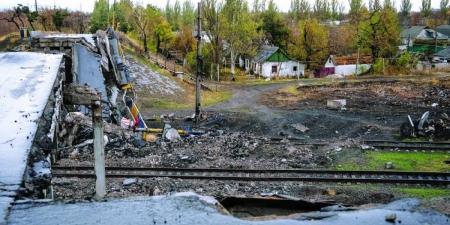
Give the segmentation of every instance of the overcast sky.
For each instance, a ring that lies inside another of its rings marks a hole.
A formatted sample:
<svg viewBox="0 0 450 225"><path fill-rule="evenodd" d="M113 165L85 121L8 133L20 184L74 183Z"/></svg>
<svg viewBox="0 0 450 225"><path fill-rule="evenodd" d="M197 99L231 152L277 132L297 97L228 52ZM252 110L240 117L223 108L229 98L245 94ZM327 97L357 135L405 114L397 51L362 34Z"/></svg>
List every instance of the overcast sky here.
<svg viewBox="0 0 450 225"><path fill-rule="evenodd" d="M38 4L38 7L44 6L51 7L55 6L58 7L67 8L71 10L80 10L87 12L91 12L93 9L95 0L37 0ZM35 7L34 6L35 0L0 0L0 9L10 8L20 3L21 4ZM141 4L152 4L162 8L165 6L168 0L132 0L135 2ZM281 10L288 11L290 4L290 0L278 0L274 2L276 2ZM413 4L413 11L419 11L420 5L421 0L412 0ZM432 0L432 4L433 8L439 8L439 4L440 0ZM339 0L343 3L348 7L348 0ZM394 0L398 6L402 0ZM193 2L197 2L200 0L190 0ZM254 0L247 0L251 3ZM315 0L308 0L312 3ZM172 4L176 0L171 0ZM111 3L115 0L109 0ZM115 1L121 1L117 0ZM368 0L365 1L368 2Z"/></svg>

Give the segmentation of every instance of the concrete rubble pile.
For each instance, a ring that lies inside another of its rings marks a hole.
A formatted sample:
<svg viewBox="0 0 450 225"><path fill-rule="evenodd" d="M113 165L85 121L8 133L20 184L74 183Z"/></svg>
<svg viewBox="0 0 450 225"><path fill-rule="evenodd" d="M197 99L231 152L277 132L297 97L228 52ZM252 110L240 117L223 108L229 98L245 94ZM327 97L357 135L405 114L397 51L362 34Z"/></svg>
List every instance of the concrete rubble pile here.
<svg viewBox="0 0 450 225"><path fill-rule="evenodd" d="M50 165L61 158L80 159L93 153L93 141L92 106L95 101L101 101L102 111L105 148L107 152L117 152L117 155L141 156L140 149L150 144L144 138L153 142L176 141L182 140L180 134L177 130L170 127L147 131L148 127L138 127L138 122L145 123L139 112L137 115L141 121L137 121L133 109L134 105L127 105L135 96L128 68L117 35L111 28L106 31L98 31L95 35L87 34L69 34L34 32L30 40L31 50L64 54L64 60L60 69L60 74L54 88L55 94L51 95L46 111L50 118L44 118L45 133L37 134L37 145L32 151L25 184L24 196L45 197L51 182ZM121 126L123 121L128 121L129 126Z"/></svg>

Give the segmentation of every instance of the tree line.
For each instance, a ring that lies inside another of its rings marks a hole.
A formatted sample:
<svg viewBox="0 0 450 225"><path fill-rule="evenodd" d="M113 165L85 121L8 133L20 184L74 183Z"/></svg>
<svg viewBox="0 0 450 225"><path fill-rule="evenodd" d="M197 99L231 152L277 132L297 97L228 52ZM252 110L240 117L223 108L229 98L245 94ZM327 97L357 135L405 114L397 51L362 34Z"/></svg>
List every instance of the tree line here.
<svg viewBox="0 0 450 225"><path fill-rule="evenodd" d="M265 44L278 46L291 57L304 63L312 70L320 68L329 55L347 55L351 54L370 55L374 60L382 58L399 58L397 48L400 43L400 29L412 25L428 25L432 27L448 23L448 14L449 0L440 0L440 10L432 10L430 0L420 0L420 12L412 12L412 0L401 0L398 10L394 5L394 0L316 0L312 3L307 0L291 0L289 12L282 12L273 0L255 0L250 4L245 0L203 0L202 9L202 35L204 39L202 50L204 71L221 77L221 68L228 67L232 76L237 72L235 65L239 57L251 58L255 56L259 47ZM42 9L37 12L21 5L0 14L0 19L12 23L19 28L29 24L32 29L61 30L65 27L70 27L72 31L82 33L87 30L93 33L100 29L106 29L109 25L125 33L130 37L139 41L145 52L151 51L167 54L175 51L188 67L195 68L196 33L195 28L197 6L188 0L168 0L166 6L161 9L151 5L139 5L130 0L119 0L114 4L109 4L108 0L96 0L93 12L89 15L78 12L70 12L64 9Z"/></svg>
<svg viewBox="0 0 450 225"><path fill-rule="evenodd" d="M449 0L441 0L441 7L439 11L432 10L430 0L421 0L421 9L419 13L412 12L412 0L401 0L399 9L395 8L393 0L371 0L367 2L360 0L341 1L337 0L315 0L313 4L306 0L291 0L289 12L282 12L273 0L254 0L251 5L245 0L204 0L202 6L202 36L206 39L202 47L204 71L219 76L222 66L228 67L232 76L236 73L236 63L239 57L251 58L255 56L259 47L265 44L277 45L291 57L305 63L310 70L319 69L330 54L342 55L351 54L369 55L374 59L399 57L398 50L401 29L406 26L423 24L432 26L447 23ZM163 10L151 5L135 5L129 0L122 0L108 8L107 0L97 0L91 19L91 32L112 23L120 30L141 41L144 51L168 52L179 51L189 66L195 67L195 55L196 43L195 36L196 6L189 1L169 0ZM117 16L111 16L114 11Z"/></svg>
<svg viewBox="0 0 450 225"><path fill-rule="evenodd" d="M88 27L89 15L80 11L70 11L66 9L53 7L54 8L45 7L39 8L39 10L28 7L18 3L18 5L9 10L6 10L0 13L0 21L3 21L4 29L5 31L0 30L0 33L15 30L8 26L14 26L16 31L23 28L31 30L56 31L60 31L81 33L85 33Z"/></svg>

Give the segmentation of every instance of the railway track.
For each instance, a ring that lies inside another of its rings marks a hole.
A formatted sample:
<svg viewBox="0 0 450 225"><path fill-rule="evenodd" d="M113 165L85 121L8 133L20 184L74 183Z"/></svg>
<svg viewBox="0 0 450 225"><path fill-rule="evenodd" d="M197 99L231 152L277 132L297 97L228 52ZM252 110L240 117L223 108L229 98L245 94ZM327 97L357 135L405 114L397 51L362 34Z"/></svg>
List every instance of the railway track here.
<svg viewBox="0 0 450 225"><path fill-rule="evenodd" d="M106 177L111 178L124 178L128 177L149 178L155 178L162 177L166 178L183 179L214 180L254 181L289 182L322 182L345 183L380 183L405 184L450 185L450 173L432 172L405 172L383 171L345 171L323 170L304 170L300 169L274 170L224 169L205 169L183 168L155 168L133 167L106 167ZM53 166L52 173L54 177L95 178L94 167L89 167Z"/></svg>
<svg viewBox="0 0 450 225"><path fill-rule="evenodd" d="M377 150L402 151L411 151L434 152L450 152L450 142L426 142L422 141L408 142L397 141L381 140L366 140L361 143L372 147ZM330 145L330 143L311 142L307 142L302 139L286 139L290 144L294 145L309 146L313 146L320 147ZM272 144L276 145L285 143L282 141L285 139L277 138L272 138L263 143L265 144Z"/></svg>
<svg viewBox="0 0 450 225"><path fill-rule="evenodd" d="M445 151L450 152L450 143L446 142L427 142L423 141L407 142L398 141L376 140L367 140L363 142L365 143L364 144L374 147L375 149L388 150L399 150L403 151L407 150L428 151Z"/></svg>

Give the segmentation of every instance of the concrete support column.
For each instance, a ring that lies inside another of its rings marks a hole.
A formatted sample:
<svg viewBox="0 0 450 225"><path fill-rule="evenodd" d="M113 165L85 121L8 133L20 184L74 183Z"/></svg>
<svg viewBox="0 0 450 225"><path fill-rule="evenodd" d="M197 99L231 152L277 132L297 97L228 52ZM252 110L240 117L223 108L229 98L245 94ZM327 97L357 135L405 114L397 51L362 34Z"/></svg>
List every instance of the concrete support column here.
<svg viewBox="0 0 450 225"><path fill-rule="evenodd" d="M93 101L92 108L93 118L94 140L94 148L95 164L96 184L96 188L95 199L100 200L104 198L106 194L105 171L105 164L104 141L103 125L102 114L102 109L100 101Z"/></svg>

